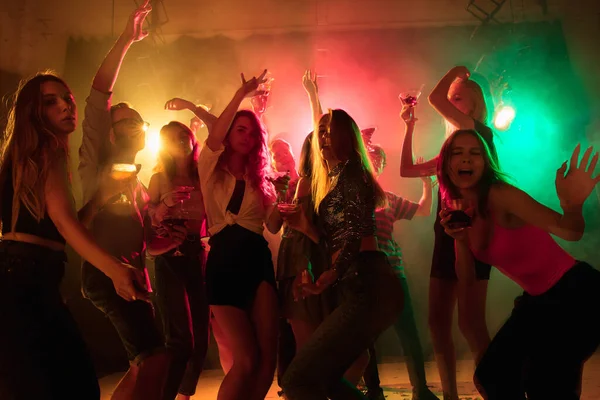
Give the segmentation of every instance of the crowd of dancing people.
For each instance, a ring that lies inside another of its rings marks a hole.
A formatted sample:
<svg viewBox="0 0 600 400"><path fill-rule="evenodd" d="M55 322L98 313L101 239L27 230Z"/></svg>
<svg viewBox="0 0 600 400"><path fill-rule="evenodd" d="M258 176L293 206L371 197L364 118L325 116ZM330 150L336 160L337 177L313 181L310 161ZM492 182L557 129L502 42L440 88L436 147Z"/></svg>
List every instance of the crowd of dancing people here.
<svg viewBox="0 0 600 400"><path fill-rule="evenodd" d="M247 97L260 106L267 70L248 79L242 74L239 88L220 116L179 97L166 102L165 109L193 112L193 123L167 122L160 131L161 148L148 187L139 182L136 156L145 146L146 122L129 103L112 104L112 92L128 49L147 35L141 27L151 10L148 0L132 13L126 27L96 72L85 104L78 170L84 205L76 211L71 185L69 138L78 124L77 103L66 81L47 71L22 82L14 96L0 156L0 208L2 227L0 250L0 399L100 399L97 375L83 339L59 292L67 263L65 247L68 243L82 258L82 294L113 323L131 365L111 395L113 400L185 400L194 395L206 356L212 329L225 375L218 392L218 400L263 400L277 378L281 397L291 400L383 399L374 344L381 332L393 326L404 353L414 400L438 399L428 387L423 353L400 247L393 238L394 222L432 213L434 178L439 182L429 292L429 324L444 400L459 400L452 323L456 304L460 330L467 341L475 363L474 384L485 399L579 399L583 366L600 343L600 308L600 272L564 251L551 236L577 242L585 231L582 206L600 180L594 173L599 157L591 147L582 152L579 146L556 172L556 190L562 212L549 209L509 182L502 170L488 118L486 87L465 67L450 68L428 96L429 103L447 123L446 139L435 159L414 161L412 142L417 123L415 101L404 101L400 116L405 128L399 176L422 179L422 199L413 202L383 188L378 180L388 161L384 149L373 142L374 129L361 129L344 109L321 109L316 75L308 71L301 80L309 100L314 127L304 140L296 165L291 145L283 139L270 140L262 117L265 108L239 109ZM507 321L492 339L487 331L485 311L491 265L524 289ZM263 232L282 235L275 263ZM145 258L155 259L153 297ZM197 141L196 131L204 123L209 134L203 144ZM157 327L155 309L163 326Z"/></svg>

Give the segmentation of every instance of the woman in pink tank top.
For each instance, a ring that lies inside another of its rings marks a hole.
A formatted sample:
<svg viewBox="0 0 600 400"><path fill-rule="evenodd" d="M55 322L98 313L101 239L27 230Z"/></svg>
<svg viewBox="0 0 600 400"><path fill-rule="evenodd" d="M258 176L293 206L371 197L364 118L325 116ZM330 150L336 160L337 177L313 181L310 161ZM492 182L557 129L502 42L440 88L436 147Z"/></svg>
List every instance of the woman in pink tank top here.
<svg viewBox="0 0 600 400"><path fill-rule="evenodd" d="M539 203L524 192L507 183L483 140L475 131L463 130L454 133L444 143L438 159L437 171L441 192L445 199L461 199L467 215L458 220L455 210L443 209L440 214L445 231L455 239L456 268L460 293L467 295L476 278L474 264L475 257L494 266L525 289L509 319L495 336L477 367L474 381L485 399L525 399L525 393L528 399L579 399L582 368L584 363L600 344L600 319L592 317L600 312L600 272L585 263L576 261L553 240L551 234L569 241L579 241L584 234L585 222L582 213L583 204L600 180L600 176L592 176L598 160L597 152L592 158L592 147L588 149L579 163L580 150L579 145L574 151L568 167L566 162L557 170L556 187L562 210L562 215Z"/></svg>

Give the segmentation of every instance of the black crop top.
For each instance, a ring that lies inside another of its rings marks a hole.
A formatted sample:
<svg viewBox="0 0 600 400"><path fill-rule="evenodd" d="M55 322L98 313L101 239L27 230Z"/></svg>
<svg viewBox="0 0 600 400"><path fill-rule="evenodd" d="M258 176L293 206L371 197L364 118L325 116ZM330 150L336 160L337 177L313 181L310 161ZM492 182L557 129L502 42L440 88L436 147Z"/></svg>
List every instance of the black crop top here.
<svg viewBox="0 0 600 400"><path fill-rule="evenodd" d="M21 202L19 210L19 215L16 223L15 232L33 235L45 239L65 244L66 241L58 231L55 225L47 214L38 222ZM12 182L12 176L11 171L6 171L6 177L2 190L2 208L1 213L2 225L2 234L5 235L11 231L12 217L12 204L14 193Z"/></svg>
<svg viewBox="0 0 600 400"><path fill-rule="evenodd" d="M353 160L339 164L329 172L330 178L336 180L334 187L324 198L319 206L319 216L321 227L331 254L341 250L333 266L338 272L338 276L341 280L353 272L353 261L360 251L362 237L375 236L376 231L375 218L375 200L373 185L360 161Z"/></svg>

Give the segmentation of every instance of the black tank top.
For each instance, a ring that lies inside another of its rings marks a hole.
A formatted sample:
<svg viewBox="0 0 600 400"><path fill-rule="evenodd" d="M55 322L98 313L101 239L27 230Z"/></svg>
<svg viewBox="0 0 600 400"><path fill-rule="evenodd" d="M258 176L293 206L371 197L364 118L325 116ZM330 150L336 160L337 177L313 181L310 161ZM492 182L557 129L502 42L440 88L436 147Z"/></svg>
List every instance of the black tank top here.
<svg viewBox="0 0 600 400"><path fill-rule="evenodd" d="M53 222L46 213L44 217L38 222L34 216L29 212L21 201L15 228L15 233L23 233L33 235L45 239L65 244L65 240L60 233ZM2 208L1 206L2 234L4 235L11 232L12 218L12 204L14 195L14 191L12 181L12 172L9 170L5 172L6 178L2 190Z"/></svg>

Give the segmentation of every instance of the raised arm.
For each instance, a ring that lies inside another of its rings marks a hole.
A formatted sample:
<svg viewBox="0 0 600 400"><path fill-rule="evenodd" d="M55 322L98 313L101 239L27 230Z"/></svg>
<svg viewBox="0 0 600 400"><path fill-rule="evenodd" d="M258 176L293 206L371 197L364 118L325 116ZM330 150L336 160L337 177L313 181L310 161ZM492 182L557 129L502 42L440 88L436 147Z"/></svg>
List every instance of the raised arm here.
<svg viewBox="0 0 600 400"><path fill-rule="evenodd" d="M538 227L565 240L572 241L579 241L585 232L585 221L582 214L583 204L600 181L600 175L593 177L594 170L598 162L598 152L589 161L593 150L592 146L588 148L579 163L580 148L578 144L572 155L567 169L567 161L557 170L555 184L563 215L539 203L526 193L508 184L495 185L490 191L490 200L497 206L527 223Z"/></svg>
<svg viewBox="0 0 600 400"><path fill-rule="evenodd" d="M421 177L422 183L423 181L422 195L417 208L415 215L420 216L430 216L432 207L432 197L433 199L432 188L433 186L431 177L427 176Z"/></svg>
<svg viewBox="0 0 600 400"><path fill-rule="evenodd" d="M448 71L435 87L428 98L430 104L444 119L448 121L458 129L474 129L474 123L473 118L463 113L452 104L448 98L448 92L453 82L458 79L463 80L467 80L471 74L465 66L457 66Z"/></svg>
<svg viewBox="0 0 600 400"><path fill-rule="evenodd" d="M144 21L151 10L150 0L146 0L130 15L125 29L119 37L103 61L96 74L93 82L92 87L97 90L104 93L108 93L112 92L121 66L124 58L128 50L133 43L142 40L149 34L143 30Z"/></svg>
<svg viewBox="0 0 600 400"><path fill-rule="evenodd" d="M217 119L217 117L209 112L204 107L200 105L196 105L190 101L184 99L178 98L174 98L166 102L165 109L170 110L184 110L186 109L192 111L196 117L198 117L206 126L209 132L211 131Z"/></svg>
<svg viewBox="0 0 600 400"><path fill-rule="evenodd" d="M418 177L431 176L436 175L437 157L420 164L415 164L414 160L412 147L415 124L417 120L415 117L415 107L410 105L404 105L400 115L405 124L405 134L401 153L400 174L403 177L409 177L407 178Z"/></svg>
<svg viewBox="0 0 600 400"><path fill-rule="evenodd" d="M254 77L247 81L245 79L243 74L241 73L242 85L236 92L233 98L225 109L215 122L213 129L209 134L206 143L210 150L217 151L221 147L237 111L244 98L254 93L257 89L259 85L265 81L264 78L268 70L264 70L262 74L258 78Z"/></svg>
<svg viewBox="0 0 600 400"><path fill-rule="evenodd" d="M315 126L318 125L318 122L323 112L318 93L317 74L312 72L311 70L306 70L302 80L303 86L308 95L310 104L313 121Z"/></svg>
<svg viewBox="0 0 600 400"><path fill-rule="evenodd" d="M86 228L78 221L68 184L65 160L55 164L50 170L45 186L45 195L48 214L60 233L76 252L109 277L112 281L118 294L128 301L139 299L148 300L148 295L142 289L146 283L143 273L126 264L122 263L98 246Z"/></svg>

